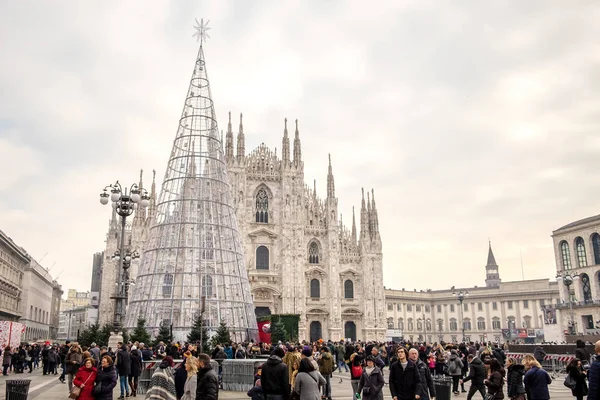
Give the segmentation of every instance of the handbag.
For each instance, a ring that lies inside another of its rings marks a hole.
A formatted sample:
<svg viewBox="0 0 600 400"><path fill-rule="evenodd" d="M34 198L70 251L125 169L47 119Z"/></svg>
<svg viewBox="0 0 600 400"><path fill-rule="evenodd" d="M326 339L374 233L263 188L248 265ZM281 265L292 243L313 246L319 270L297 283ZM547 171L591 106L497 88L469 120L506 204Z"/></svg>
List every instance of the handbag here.
<svg viewBox="0 0 600 400"><path fill-rule="evenodd" d="M92 390L92 394L97 396L101 394L102 392L102 385L101 383L97 383L93 388Z"/></svg>
<svg viewBox="0 0 600 400"><path fill-rule="evenodd" d="M566 375L564 382L564 386L569 387L567 388L574 389L576 386L576 380L569 374Z"/></svg>
<svg viewBox="0 0 600 400"><path fill-rule="evenodd" d="M77 399L79 396L81 392L81 388L74 385L73 386L69 394L69 398L72 399ZM86 384L89 379L92 375L91 372L90 374L83 384L84 385Z"/></svg>

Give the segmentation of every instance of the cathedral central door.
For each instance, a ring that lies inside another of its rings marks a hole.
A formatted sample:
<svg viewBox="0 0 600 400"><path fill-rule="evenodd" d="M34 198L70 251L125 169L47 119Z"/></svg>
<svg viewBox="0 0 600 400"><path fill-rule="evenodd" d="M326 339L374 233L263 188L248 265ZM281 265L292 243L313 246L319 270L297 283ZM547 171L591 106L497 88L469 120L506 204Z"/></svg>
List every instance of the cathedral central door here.
<svg viewBox="0 0 600 400"><path fill-rule="evenodd" d="M345 321L344 332L344 337L347 338L351 339L352 341L356 341L356 326L354 322L352 321L347 321L346 323Z"/></svg>
<svg viewBox="0 0 600 400"><path fill-rule="evenodd" d="M320 322L318 321L312 321L310 325L310 341L311 343L317 341L322 338L322 327Z"/></svg>
<svg viewBox="0 0 600 400"><path fill-rule="evenodd" d="M271 315L271 311L269 307L257 307L256 306L255 311L256 318L259 318L269 316Z"/></svg>

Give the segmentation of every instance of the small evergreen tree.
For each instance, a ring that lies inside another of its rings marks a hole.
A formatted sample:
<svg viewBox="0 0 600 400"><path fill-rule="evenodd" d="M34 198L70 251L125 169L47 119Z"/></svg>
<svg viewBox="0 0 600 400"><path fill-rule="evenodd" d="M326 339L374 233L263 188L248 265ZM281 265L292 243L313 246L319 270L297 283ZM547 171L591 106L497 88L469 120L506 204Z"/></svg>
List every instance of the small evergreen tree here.
<svg viewBox="0 0 600 400"><path fill-rule="evenodd" d="M229 329L224 321L220 321L220 325L215 334L211 339L212 345L213 348L217 346L218 345L225 345L230 343L231 341Z"/></svg>
<svg viewBox="0 0 600 400"><path fill-rule="evenodd" d="M112 327L110 324L106 324L98 331L96 344L97 342L98 346L107 346L110 335L111 335Z"/></svg>
<svg viewBox="0 0 600 400"><path fill-rule="evenodd" d="M146 320L140 317L137 322L137 326L131 335L131 342L138 342L150 345L150 336L146 328Z"/></svg>
<svg viewBox="0 0 600 400"><path fill-rule="evenodd" d="M208 348L208 342L209 336L208 331L205 325L205 322L200 314L199 314L197 318L195 319L190 332L187 336L187 341L190 343L199 343L202 339L202 348L205 353L209 351Z"/></svg>
<svg viewBox="0 0 600 400"><path fill-rule="evenodd" d="M159 327L159 331L154 343L154 346L157 346L161 341L165 343L165 345L171 342L170 326L163 322Z"/></svg>
<svg viewBox="0 0 600 400"><path fill-rule="evenodd" d="M123 329L122 332L123 343L127 344L130 340L129 334L128 333L126 329Z"/></svg>
<svg viewBox="0 0 600 400"><path fill-rule="evenodd" d="M79 345L89 347L93 343L99 343L100 335L100 328L97 323L88 326L80 333L79 340Z"/></svg>
<svg viewBox="0 0 600 400"><path fill-rule="evenodd" d="M283 324L278 319L277 321L273 321L271 324L271 343L275 344L279 342L280 340L283 344L287 341L288 335Z"/></svg>

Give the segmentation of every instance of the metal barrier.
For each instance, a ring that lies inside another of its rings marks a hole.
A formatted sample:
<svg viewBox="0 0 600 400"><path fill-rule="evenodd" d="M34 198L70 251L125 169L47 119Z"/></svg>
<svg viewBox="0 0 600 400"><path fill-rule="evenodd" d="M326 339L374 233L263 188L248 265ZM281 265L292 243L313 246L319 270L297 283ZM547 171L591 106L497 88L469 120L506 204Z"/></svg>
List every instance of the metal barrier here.
<svg viewBox="0 0 600 400"><path fill-rule="evenodd" d="M142 370L139 379L137 394L146 394L150 386L150 381L153 374L160 364L162 360L153 360L151 361L142 361ZM211 359L211 364L216 373L219 369L219 365L217 361ZM174 360L174 369L178 368L185 360Z"/></svg>
<svg viewBox="0 0 600 400"><path fill-rule="evenodd" d="M222 366L222 386L223 390L230 391L246 392L254 386L254 377L258 368L266 361L261 359L228 359L222 361L221 368Z"/></svg>
<svg viewBox="0 0 600 400"><path fill-rule="evenodd" d="M559 374L564 373L569 362L571 362L575 357L574 355L564 354L551 354L545 356L541 364L543 369L554 374ZM525 355L525 353L507 353L507 357L513 358L519 363Z"/></svg>

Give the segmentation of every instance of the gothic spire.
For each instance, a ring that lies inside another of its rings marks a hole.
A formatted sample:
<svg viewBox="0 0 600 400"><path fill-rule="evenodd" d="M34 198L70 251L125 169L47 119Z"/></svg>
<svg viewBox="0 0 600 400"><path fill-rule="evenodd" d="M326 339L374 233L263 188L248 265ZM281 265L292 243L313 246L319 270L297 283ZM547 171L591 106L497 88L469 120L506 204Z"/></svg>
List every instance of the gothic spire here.
<svg viewBox="0 0 600 400"><path fill-rule="evenodd" d="M285 118L284 123L284 134L282 142L282 159L284 166L288 165L290 161L290 143L288 135L287 122L287 118Z"/></svg>
<svg viewBox="0 0 600 400"><path fill-rule="evenodd" d="M335 197L335 186L333 174L332 171L331 156L329 153L329 165L328 169L327 186L327 198L332 199L336 198Z"/></svg>
<svg viewBox="0 0 600 400"><path fill-rule="evenodd" d="M360 234L361 240L366 237L369 233L368 226L369 222L368 221L368 213L366 203L365 204L364 188L362 188L362 193L361 214L361 219Z"/></svg>
<svg viewBox="0 0 600 400"><path fill-rule="evenodd" d="M352 212L352 234L353 244L356 245L357 241L356 218L355 220L355 209L353 205Z"/></svg>
<svg viewBox="0 0 600 400"><path fill-rule="evenodd" d="M153 175L151 188L150 197L150 204L148 209L147 216L151 221L155 218L156 208L156 185L155 180L156 172L157 171L153 170Z"/></svg>
<svg viewBox="0 0 600 400"><path fill-rule="evenodd" d="M374 193L374 189L372 189L372 212L373 228L375 232L379 232L378 212L376 206Z"/></svg>
<svg viewBox="0 0 600 400"><path fill-rule="evenodd" d="M371 193L367 192L367 204L368 224L368 230L371 235L373 232L373 228L372 211L372 207L370 199L370 194Z"/></svg>
<svg viewBox="0 0 600 400"><path fill-rule="evenodd" d="M146 216L146 210L142 207L138 207L135 213L134 219L134 223L138 224L144 221ZM138 185L140 192L143 188L143 169L141 169L140 172L140 177Z"/></svg>
<svg viewBox="0 0 600 400"><path fill-rule="evenodd" d="M231 112L230 110L229 115L228 126L226 136L226 150L225 152L226 156L226 160L232 160L234 156L233 137L232 125L231 118Z"/></svg>
<svg viewBox="0 0 600 400"><path fill-rule="evenodd" d="M294 154L293 160L295 164L297 164L301 162L301 144L299 136L298 119L296 119L295 122L296 126L295 130L294 149L293 148Z"/></svg>
<svg viewBox="0 0 600 400"><path fill-rule="evenodd" d="M238 159L245 157L245 138L243 130L243 116L241 112L240 115L240 119L239 130L237 140L237 155Z"/></svg>

